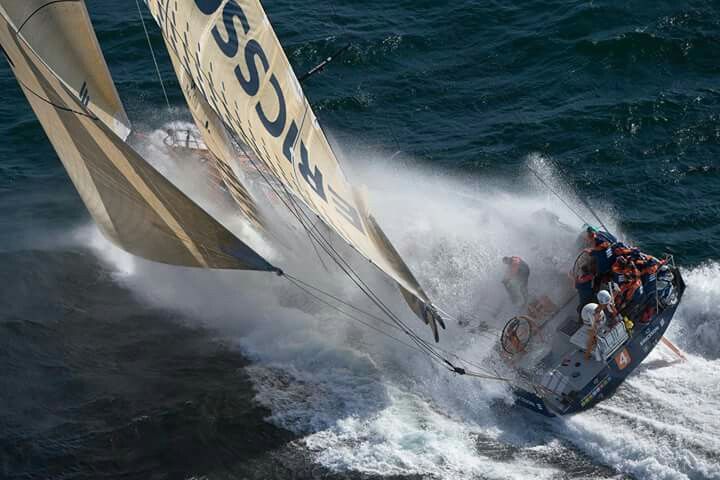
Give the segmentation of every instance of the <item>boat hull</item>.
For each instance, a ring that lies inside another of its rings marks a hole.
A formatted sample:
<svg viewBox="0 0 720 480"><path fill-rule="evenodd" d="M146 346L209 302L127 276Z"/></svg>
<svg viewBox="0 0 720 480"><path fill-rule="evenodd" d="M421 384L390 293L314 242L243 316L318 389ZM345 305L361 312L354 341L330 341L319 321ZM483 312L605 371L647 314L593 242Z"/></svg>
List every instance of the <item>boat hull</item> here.
<svg viewBox="0 0 720 480"><path fill-rule="evenodd" d="M590 409L602 401L611 397L627 378L631 375L650 353L665 334L681 302L685 289L685 285L679 271L675 270L677 282L678 297L677 301L673 306L667 307L645 324L637 324L632 335L617 351L609 360L604 368L581 390L561 404L544 398L537 393L518 388L514 392L516 399L516 404L548 417L578 413Z"/></svg>

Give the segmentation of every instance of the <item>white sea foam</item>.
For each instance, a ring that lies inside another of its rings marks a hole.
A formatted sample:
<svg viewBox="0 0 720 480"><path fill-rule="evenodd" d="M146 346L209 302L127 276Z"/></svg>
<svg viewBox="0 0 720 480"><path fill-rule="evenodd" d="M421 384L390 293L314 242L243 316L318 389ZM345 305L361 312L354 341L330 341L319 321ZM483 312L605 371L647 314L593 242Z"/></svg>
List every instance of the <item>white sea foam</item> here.
<svg viewBox="0 0 720 480"><path fill-rule="evenodd" d="M233 339L254 362L247 370L257 388L257 400L270 409L269 421L298 433L320 464L337 471L351 470L380 475L415 474L443 478L558 478L568 457L588 469L590 478L613 474L613 469L642 478L720 478L717 412L720 408L717 318L712 308L720 298L720 268L715 262L686 272L688 293L669 334L689 355L688 363L652 368L653 362L633 375L614 398L590 412L549 422L529 412L492 407L513 402L506 385L454 376L420 354L376 332L352 323L331 309L323 308L276 277L242 272L207 272L161 266L132 258L85 230L82 235L118 273L118 280L147 302L180 312L187 321L202 321L226 340ZM496 181L483 182L494 186L481 189L462 180L403 166L401 173L376 164L359 170L355 174L370 185L374 211L421 281L442 306L468 322L495 322L509 311L498 278L501 273L500 256L519 254L532 263L531 291L540 292L548 287L543 275L572 261L561 253L583 225L565 205L539 187L532 177L506 184ZM470 335L452 323L443 335L442 346L476 362L492 360L493 337ZM149 136L151 145L144 150L162 168L165 160L158 132ZM328 275L337 292L359 304L362 300L339 276ZM566 191L540 156L527 160L559 189ZM182 184L198 195L197 188L171 164L164 167ZM557 214L568 230L536 213L542 208ZM404 319L429 338L417 320L409 314ZM397 312L404 310L396 295L388 297ZM612 468L592 470L593 461ZM649 360L662 360L660 351Z"/></svg>

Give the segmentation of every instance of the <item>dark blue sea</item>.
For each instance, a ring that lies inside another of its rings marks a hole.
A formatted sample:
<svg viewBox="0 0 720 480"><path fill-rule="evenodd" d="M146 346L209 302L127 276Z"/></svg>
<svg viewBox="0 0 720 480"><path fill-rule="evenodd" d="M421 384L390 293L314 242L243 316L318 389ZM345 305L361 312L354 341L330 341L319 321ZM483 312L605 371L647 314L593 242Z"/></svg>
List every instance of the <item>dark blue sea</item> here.
<svg viewBox="0 0 720 480"><path fill-rule="evenodd" d="M540 239L551 258L556 247L548 233L525 227L542 207L573 228L596 222L582 202L584 198L618 235L656 255L672 254L681 268L689 290L667 336L685 352L688 360L678 364L668 352L656 351L613 397L593 410L568 419L546 420L514 407L505 385L457 378L399 347L318 308L300 294L278 290L255 274L199 272L150 264L120 253L101 238L6 63L0 71L0 479L495 479L720 479L720 284L720 2L708 0L666 1L336 0L267 0L262 2L296 72L301 74L349 43L348 51L304 84L305 92L351 173L368 184L378 218L428 290L453 312L486 312L495 308L487 289L496 280L498 259ZM87 5L110 68L134 126L150 139L149 155L163 156L160 132L172 123L190 119L157 27L143 8L172 107L166 106L134 1L88 0ZM444 348L460 345L469 356L492 349L451 324ZM571 210L533 176L538 171L571 206ZM534 277L530 290L540 291L543 281Z"/></svg>

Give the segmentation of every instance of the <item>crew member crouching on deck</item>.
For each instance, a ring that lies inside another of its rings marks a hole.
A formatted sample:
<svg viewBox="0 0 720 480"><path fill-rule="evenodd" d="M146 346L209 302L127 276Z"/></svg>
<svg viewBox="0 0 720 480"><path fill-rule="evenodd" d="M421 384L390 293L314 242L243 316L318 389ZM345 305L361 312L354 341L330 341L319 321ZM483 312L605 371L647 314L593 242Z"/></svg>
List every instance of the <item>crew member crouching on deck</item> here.
<svg viewBox="0 0 720 480"><path fill-rule="evenodd" d="M511 298L512 304L527 304L528 298L528 285L530 272L529 267L520 257L515 256L511 257L503 257L502 261L507 267L506 273L502 282Z"/></svg>

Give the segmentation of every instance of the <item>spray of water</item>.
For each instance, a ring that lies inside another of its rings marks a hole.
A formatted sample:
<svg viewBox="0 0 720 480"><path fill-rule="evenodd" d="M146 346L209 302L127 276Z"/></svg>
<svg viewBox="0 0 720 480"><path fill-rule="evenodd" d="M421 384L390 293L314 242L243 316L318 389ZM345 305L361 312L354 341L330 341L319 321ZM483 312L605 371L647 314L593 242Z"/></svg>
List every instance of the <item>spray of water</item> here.
<svg viewBox="0 0 720 480"><path fill-rule="evenodd" d="M279 279L265 274L200 271L163 266L132 258L101 240L93 228L76 234L117 270L117 280L148 302L181 313L186 322L203 322L226 340L234 341L254 362L248 370L257 390L257 400L271 409L270 421L298 433L319 463L336 470L353 470L374 474L414 474L445 478L556 478L569 462L592 478L612 476L615 469L644 478L720 478L719 423L710 412L720 408L720 368L713 305L720 297L719 266L713 263L686 273L690 289L670 333L675 341L690 352L688 363L639 370L612 400L588 413L550 423L529 413L501 407L513 403L505 384L481 382L449 374L418 353L378 333L362 327L321 306ZM471 327L479 321L499 328L512 310L499 283L502 255L522 255L532 266L530 293L540 293L568 279L556 273L574 260L567 254L583 222L531 178L509 184L490 179L480 188L460 179L399 165L389 168L381 162L354 161L355 175L370 186L374 212L432 297ZM190 158L179 161L165 150L161 133L154 132L138 147L191 196L267 255L282 256L233 215L229 205L213 187L196 180L202 176ZM442 347L492 367L496 339L451 324L443 336ZM358 304L363 299L337 276L324 272L338 293ZM546 160L532 155L527 161L562 188ZM422 331L422 326L410 315L404 319ZM403 311L396 293L393 310ZM596 462L613 468L598 469ZM659 352L649 360L661 360Z"/></svg>

